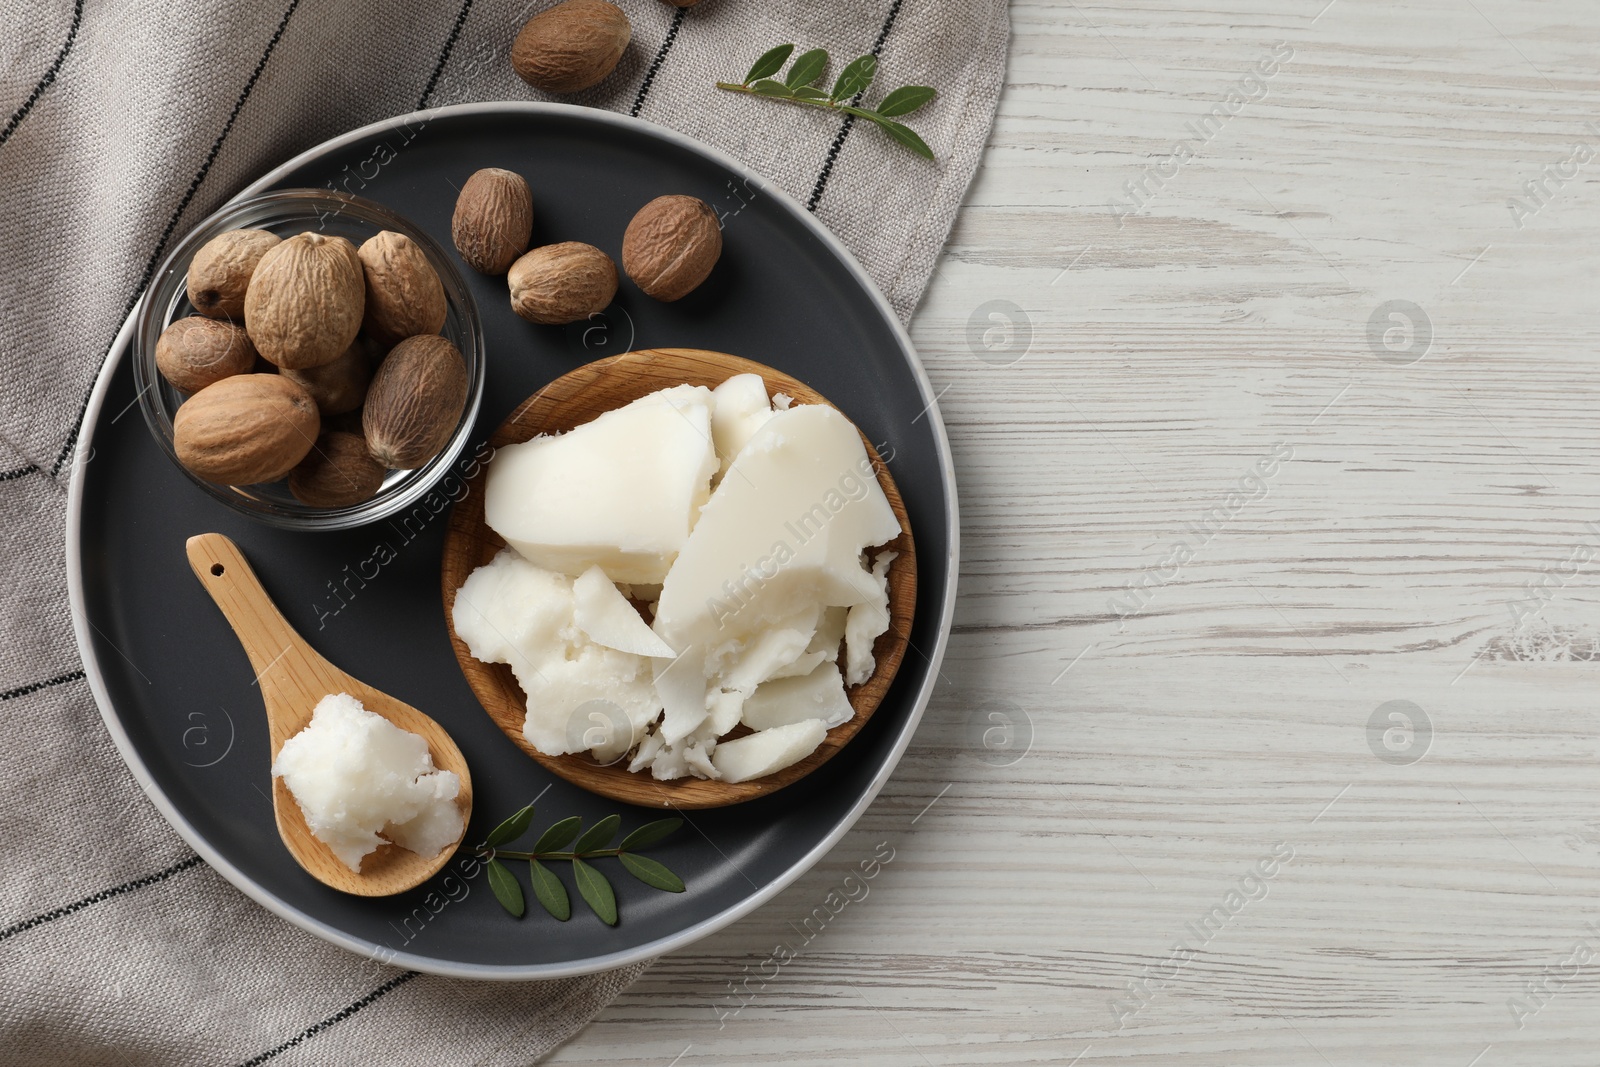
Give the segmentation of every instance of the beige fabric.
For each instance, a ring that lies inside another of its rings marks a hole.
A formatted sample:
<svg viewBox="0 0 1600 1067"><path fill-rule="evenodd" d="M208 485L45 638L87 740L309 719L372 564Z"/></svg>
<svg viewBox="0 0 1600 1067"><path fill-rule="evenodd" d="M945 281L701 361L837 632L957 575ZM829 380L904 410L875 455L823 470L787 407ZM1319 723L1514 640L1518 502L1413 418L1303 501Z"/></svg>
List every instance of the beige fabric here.
<svg viewBox="0 0 1600 1067"><path fill-rule="evenodd" d="M204 866L156 813L118 759L84 682L66 605L63 548L64 496L77 420L100 365L152 267L171 242L265 169L343 130L426 105L542 97L512 76L505 55L518 26L546 1L291 0L222 4L209 0L0 0L0 438L0 857L0 1065L252 1063L527 1064L582 1027L640 968L560 982L490 985L408 975L328 946L258 907ZM684 12L658 0L622 0L635 36L616 74L574 102L629 112L676 19L677 32L640 104L640 115L734 153L802 203L811 199L841 128L836 117L715 91L712 81L741 78L754 56L777 42L826 47L842 62L882 41L883 88L910 82L936 85L941 97L911 120L939 157L927 165L860 125L846 137L815 204L818 215L858 256L904 318L914 309L982 150L1001 82L1008 28L1004 1L874 0L861 3L707 0Z"/></svg>

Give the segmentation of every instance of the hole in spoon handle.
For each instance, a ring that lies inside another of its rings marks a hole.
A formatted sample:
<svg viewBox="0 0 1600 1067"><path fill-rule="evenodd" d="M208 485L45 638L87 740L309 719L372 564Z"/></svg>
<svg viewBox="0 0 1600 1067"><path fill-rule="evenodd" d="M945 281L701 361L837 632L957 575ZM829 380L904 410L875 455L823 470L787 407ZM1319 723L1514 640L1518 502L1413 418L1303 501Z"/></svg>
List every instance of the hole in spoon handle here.
<svg viewBox="0 0 1600 1067"><path fill-rule="evenodd" d="M302 661L316 658L284 618L257 578L238 546L230 538L218 533L207 533L188 538L186 552L194 573L217 605L245 649L256 675L256 681L265 684L267 673L294 648L310 655L290 657L298 667Z"/></svg>

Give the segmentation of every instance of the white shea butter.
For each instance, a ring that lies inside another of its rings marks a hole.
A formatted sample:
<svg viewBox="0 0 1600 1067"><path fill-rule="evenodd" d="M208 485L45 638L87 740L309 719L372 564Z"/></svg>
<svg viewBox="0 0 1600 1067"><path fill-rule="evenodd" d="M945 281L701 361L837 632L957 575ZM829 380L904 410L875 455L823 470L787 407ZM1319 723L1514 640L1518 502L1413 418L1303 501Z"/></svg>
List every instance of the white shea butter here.
<svg viewBox="0 0 1600 1067"><path fill-rule="evenodd" d="M757 374L739 374L729 378L713 390L712 429L715 449L720 459L720 473L724 474L747 442L773 415L763 379Z"/></svg>
<svg viewBox="0 0 1600 1067"><path fill-rule="evenodd" d="M827 729L848 722L855 714L845 693L844 682L836 663L821 664L808 674L772 680L761 685L744 702L741 710L743 722L753 730L762 731L810 719L821 719Z"/></svg>
<svg viewBox="0 0 1600 1067"><path fill-rule="evenodd" d="M716 690L708 699L709 709L707 719L702 728L709 730L712 736L719 738L733 729L741 720L743 704L748 695L738 690Z"/></svg>
<svg viewBox="0 0 1600 1067"><path fill-rule="evenodd" d="M772 680L808 675L825 661L831 661L837 659L837 653L831 656L825 651L808 649L788 665L774 669L768 677Z"/></svg>
<svg viewBox="0 0 1600 1067"><path fill-rule="evenodd" d="M834 408L769 398L758 374L733 375L714 390L685 386L659 391L560 436L502 448L489 469L485 519L511 546L467 578L452 609L455 629L478 660L509 664L528 699L524 736L541 752L556 755L587 751L606 764L628 755L628 770L666 780L692 775L740 783L789 767L815 750L829 730L854 716L845 690L872 676L874 640L888 627L887 571L895 553L882 551L870 566L867 553L901 533L857 429ZM607 730L607 706L615 708L622 730ZM735 740L723 739L741 724L756 732ZM650 601L650 624L629 600Z"/></svg>
<svg viewBox="0 0 1600 1067"><path fill-rule="evenodd" d="M827 728L821 719L809 719L756 732L739 739L719 743L712 754L711 761L724 782L737 783L763 777L793 765L812 753L826 736Z"/></svg>
<svg viewBox="0 0 1600 1067"><path fill-rule="evenodd" d="M700 778L719 779L720 773L713 764L713 753L719 742L708 720L699 728L675 742L668 742L660 732L653 734L640 749L640 755L629 769L636 771L647 767L656 780L669 780L690 775Z"/></svg>
<svg viewBox="0 0 1600 1067"><path fill-rule="evenodd" d="M881 552L870 573L874 582L874 594L870 600L851 606L848 611L845 629L846 662L845 683L853 687L867 680L875 668L873 646L877 638L889 628L887 571L897 552Z"/></svg>
<svg viewBox="0 0 1600 1067"><path fill-rule="evenodd" d="M574 615L576 624L591 640L606 647L643 656L673 658L677 653L652 631L622 593L599 566L592 566L574 581Z"/></svg>
<svg viewBox="0 0 1600 1067"><path fill-rule="evenodd" d="M786 620L754 635L737 649L737 655L717 677L720 686L749 693L764 682L791 666L804 655L814 632L816 616L814 612L796 619Z"/></svg>
<svg viewBox="0 0 1600 1067"><path fill-rule="evenodd" d="M359 871L363 858L388 841L426 857L434 857L459 839L464 824L456 799L461 785L457 774L435 768L425 739L366 709L349 694L330 694L318 702L309 725L285 742L272 766L272 775L283 779L313 834L353 871Z"/></svg>
<svg viewBox="0 0 1600 1067"><path fill-rule="evenodd" d="M808 648L808 652L824 651L831 660L838 654L841 643L844 639L849 609L842 606L831 606L824 609L815 634Z"/></svg>
<svg viewBox="0 0 1600 1067"><path fill-rule="evenodd" d="M654 681L664 712L659 732L667 744L675 744L702 725L709 713L703 654L698 647L690 647L672 661L657 661Z"/></svg>
<svg viewBox="0 0 1600 1067"><path fill-rule="evenodd" d="M654 688L649 658L611 648L592 640L575 622L574 579L536 566L508 548L471 574L458 592L452 611L453 626L474 657L486 663L508 663L526 696L527 714L523 735L543 753L558 755L594 749L615 751L617 738L595 736L597 725L586 705L598 700L615 704L633 732L624 750L630 749L662 709Z"/></svg>
<svg viewBox="0 0 1600 1067"><path fill-rule="evenodd" d="M527 560L546 569L575 576L598 564L614 582L648 584L662 583L709 495L711 478L720 465L711 441L712 392L704 387L683 385L653 393L561 435L502 447L490 465L485 490L485 521Z"/></svg>
<svg viewBox="0 0 1600 1067"><path fill-rule="evenodd" d="M772 624L815 605L847 607L876 600L878 584L860 562L863 551L897 537L901 527L877 481L857 429L834 408L809 404L772 415L745 445L703 510L662 586L654 628L673 647L704 646L715 663L719 646L749 639Z"/></svg>

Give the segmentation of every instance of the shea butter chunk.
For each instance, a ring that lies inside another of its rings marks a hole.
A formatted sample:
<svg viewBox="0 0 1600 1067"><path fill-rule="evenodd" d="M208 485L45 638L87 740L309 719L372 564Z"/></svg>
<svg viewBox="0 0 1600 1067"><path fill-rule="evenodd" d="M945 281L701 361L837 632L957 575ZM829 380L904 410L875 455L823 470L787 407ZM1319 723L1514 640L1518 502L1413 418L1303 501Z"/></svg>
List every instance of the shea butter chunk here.
<svg viewBox="0 0 1600 1067"><path fill-rule="evenodd" d="M455 629L473 656L483 662L509 664L526 696L525 738L541 752L558 755L596 749L613 752L620 743L617 738L597 738L589 703L604 700L618 709L632 733L623 752L632 746L662 709L652 684L652 659L596 643L576 624L574 579L534 565L508 548L471 574L458 593L451 613Z"/></svg>
<svg viewBox="0 0 1600 1067"><path fill-rule="evenodd" d="M593 566L574 581L575 622L591 640L606 647L643 656L672 658L676 655L673 649L658 637L599 566Z"/></svg>
<svg viewBox="0 0 1600 1067"><path fill-rule="evenodd" d="M727 379L713 390L712 428L715 448L720 460L720 472L725 473L737 455L754 435L773 415L763 379L757 374L739 374Z"/></svg>
<svg viewBox="0 0 1600 1067"><path fill-rule="evenodd" d="M809 719L757 732L735 740L722 742L717 745L710 761L726 783L737 783L765 776L786 768L810 755L820 744L826 735L827 727L821 719Z"/></svg>
<svg viewBox="0 0 1600 1067"><path fill-rule="evenodd" d="M828 729L849 721L855 714L845 693L844 681L836 664L829 662L820 665L808 674L769 681L760 686L742 704L742 721L754 730L762 731L810 719L820 719Z"/></svg>
<svg viewBox="0 0 1600 1067"><path fill-rule="evenodd" d="M653 627L669 644L679 648L701 644L714 664L724 658L718 647L747 640L764 629L814 606L851 606L876 600L879 585L861 563L862 551L897 537L900 526L876 479L857 430L841 413L823 405L806 405L772 415L745 445L703 510L664 583Z"/></svg>
<svg viewBox="0 0 1600 1067"><path fill-rule="evenodd" d="M851 686L859 685L871 676L875 668L873 649L876 639L889 628L887 577L888 567L898 555L894 552L883 552L878 557L871 572L874 585L874 595L867 601L851 606L848 611L845 630L846 665L845 682Z"/></svg>
<svg viewBox="0 0 1600 1067"><path fill-rule="evenodd" d="M718 466L711 433L712 392L704 387L684 385L653 393L558 436L501 447L488 471L485 504L486 522L528 561L546 569L577 577L596 564L616 583L658 584L664 580L710 494L710 481Z"/></svg>
<svg viewBox="0 0 1600 1067"><path fill-rule="evenodd" d="M460 839L463 821L456 799L461 785L457 774L435 768L425 739L368 710L349 694L332 694L319 701L307 726L285 742L272 766L272 775L283 779L312 832L351 870L359 871L363 858L384 844L384 840L431 858Z"/></svg>

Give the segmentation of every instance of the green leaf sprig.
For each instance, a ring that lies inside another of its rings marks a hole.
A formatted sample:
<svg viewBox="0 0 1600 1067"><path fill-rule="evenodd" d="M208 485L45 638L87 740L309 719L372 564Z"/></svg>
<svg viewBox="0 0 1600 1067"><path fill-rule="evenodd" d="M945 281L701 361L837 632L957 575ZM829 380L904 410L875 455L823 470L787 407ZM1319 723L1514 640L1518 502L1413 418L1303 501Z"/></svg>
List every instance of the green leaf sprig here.
<svg viewBox="0 0 1600 1067"><path fill-rule="evenodd" d="M490 833L476 851L486 862L488 882L497 900L512 916L520 918L527 909L521 885L504 860L527 860L533 894L545 911L562 922L571 917L571 902L564 883L545 863L570 862L579 894L604 924L615 926L618 920L615 892L604 874L589 861L614 856L629 874L653 888L675 893L686 891L684 881L658 861L637 854L638 850L658 842L681 827L682 819L670 818L648 823L630 832L615 848L610 846L622 819L613 813L584 830L581 815L559 820L542 833L530 851L515 851L501 848L526 834L535 815L532 803L506 819Z"/></svg>
<svg viewBox="0 0 1600 1067"><path fill-rule="evenodd" d="M936 91L928 86L904 86L889 93L873 108L860 107L860 98L871 85L877 70L877 58L869 53L851 61L840 73L831 90L824 90L815 84L827 68L830 55L822 48L801 53L781 79L777 77L795 50L795 44L784 44L771 49L757 59L741 83L716 82L719 89L781 100L800 105L843 112L873 122L904 147L929 160L934 158L932 150L915 131L894 119L916 111L935 97Z"/></svg>

